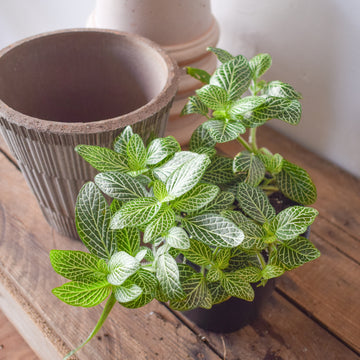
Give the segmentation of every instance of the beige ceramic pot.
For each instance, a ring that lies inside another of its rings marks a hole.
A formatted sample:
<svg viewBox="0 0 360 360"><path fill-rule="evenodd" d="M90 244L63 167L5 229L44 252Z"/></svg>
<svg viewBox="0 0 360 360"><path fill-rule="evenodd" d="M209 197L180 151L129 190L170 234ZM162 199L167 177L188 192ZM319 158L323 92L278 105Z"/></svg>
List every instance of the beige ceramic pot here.
<svg viewBox="0 0 360 360"><path fill-rule="evenodd" d="M73 149L77 144L93 144L110 148L115 138L125 126L132 125L134 130L145 137L152 132L160 136L164 134L170 108L177 89L178 71L176 63L156 44L137 35L105 30L78 29L61 31L41 35L26 39L4 49L0 53L0 130L37 199L47 221L61 233L73 238L77 237L74 221L74 205L78 191L86 181L93 179L95 172Z"/></svg>
<svg viewBox="0 0 360 360"><path fill-rule="evenodd" d="M204 119L198 115L189 115L180 119L179 115L189 96L193 94L195 90L201 86L200 82L188 76L183 68L187 66L202 68L212 74L216 67L216 57L206 51L207 47L216 45L219 35L219 29L216 21L211 12L210 0L101 0L97 0L95 9L91 15L87 25L91 27L110 28L142 35L160 44L177 62L182 71L180 79L179 88L170 116L167 133L173 135L183 144L187 142L192 132Z"/></svg>

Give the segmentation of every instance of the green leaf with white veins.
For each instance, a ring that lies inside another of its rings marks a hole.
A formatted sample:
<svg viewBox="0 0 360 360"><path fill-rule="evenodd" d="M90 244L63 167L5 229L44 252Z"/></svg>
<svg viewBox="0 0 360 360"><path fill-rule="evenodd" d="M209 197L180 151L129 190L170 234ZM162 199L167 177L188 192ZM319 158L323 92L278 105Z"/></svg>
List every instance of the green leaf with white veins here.
<svg viewBox="0 0 360 360"><path fill-rule="evenodd" d="M104 172L96 175L94 180L97 186L106 194L115 199L126 202L132 200L147 196L146 195L146 190L144 186L135 178L131 177L130 175L118 172Z"/></svg>
<svg viewBox="0 0 360 360"><path fill-rule="evenodd" d="M243 151L235 156L233 163L233 171L235 172L246 173L246 178L243 180L250 185L255 186L259 185L259 184L263 179L265 175L265 167L261 160L254 154L247 151Z"/></svg>
<svg viewBox="0 0 360 360"><path fill-rule="evenodd" d="M149 223L156 215L159 211L161 207L161 203L154 198L147 197L149 198L141 198L130 201L125 204L113 217L110 225L112 229L121 229L128 226L140 226L144 224Z"/></svg>
<svg viewBox="0 0 360 360"><path fill-rule="evenodd" d="M225 269L228 267L230 258L231 256L231 252L229 248L221 248L223 249L219 249L214 259L215 264L217 268L221 269Z"/></svg>
<svg viewBox="0 0 360 360"><path fill-rule="evenodd" d="M213 305L223 302L230 298L230 296L226 293L225 289L221 286L220 282L215 282L213 283L208 283L208 288L211 294L212 301Z"/></svg>
<svg viewBox="0 0 360 360"><path fill-rule="evenodd" d="M249 63L251 70L253 79L256 79L260 77L270 68L272 64L272 60L270 55L265 53L261 54L259 54L253 57L249 62Z"/></svg>
<svg viewBox="0 0 360 360"><path fill-rule="evenodd" d="M297 100L290 100L287 106L284 108L282 110L278 115L277 118L292 125L297 125L299 122L301 118L302 110L301 103Z"/></svg>
<svg viewBox="0 0 360 360"><path fill-rule="evenodd" d="M227 293L232 296L249 301L253 301L255 295L253 289L249 283L241 279L239 275L235 273L223 273L226 275L221 280L221 284Z"/></svg>
<svg viewBox="0 0 360 360"><path fill-rule="evenodd" d="M53 289L52 292L57 298L66 303L73 306L90 307L96 306L106 299L110 295L111 291L111 287L107 281L90 282L73 281L66 283L59 287Z"/></svg>
<svg viewBox="0 0 360 360"><path fill-rule="evenodd" d="M319 257L320 253L309 240L300 236L297 238L281 242L283 243L278 246L278 258L288 269L292 269L302 265Z"/></svg>
<svg viewBox="0 0 360 360"><path fill-rule="evenodd" d="M156 276L160 284L162 290L166 297L170 299L182 299L185 295L181 287L179 276L179 272L177 264L175 260L172 256L167 253L164 253L157 258L156 265Z"/></svg>
<svg viewBox="0 0 360 360"><path fill-rule="evenodd" d="M157 179L154 183L153 188L154 195L157 199L158 201L163 202L173 200L173 197L169 197L166 187L164 183L158 180Z"/></svg>
<svg viewBox="0 0 360 360"><path fill-rule="evenodd" d="M282 267L274 265L266 265L262 271L261 273L263 278L267 280L268 279L275 278L281 276L285 271Z"/></svg>
<svg viewBox="0 0 360 360"><path fill-rule="evenodd" d="M90 145L79 145L74 149L78 154L94 168L101 172L110 171L119 171L124 172L129 170L126 157L110 149L102 147Z"/></svg>
<svg viewBox="0 0 360 360"><path fill-rule="evenodd" d="M128 164L132 171L133 170L140 170L144 168L147 160L147 155L145 147L143 141L139 135L138 134L134 134L130 139L127 145Z"/></svg>
<svg viewBox="0 0 360 360"><path fill-rule="evenodd" d="M190 239L190 246L187 250L182 250L181 252L186 258L188 260L200 266L205 266L211 264L212 260L212 251L210 247L199 241L194 239Z"/></svg>
<svg viewBox="0 0 360 360"><path fill-rule="evenodd" d="M242 123L237 120L219 120L215 119L213 120L209 120L202 125L207 129L214 140L218 143L222 143L230 141L235 139L241 134L246 133L246 128Z"/></svg>
<svg viewBox="0 0 360 360"><path fill-rule="evenodd" d="M75 218L77 231L81 240L91 253L103 259L108 260L115 251L117 245L109 228L111 213L110 208L101 192L92 182L87 182L81 189L78 195L75 208Z"/></svg>
<svg viewBox="0 0 360 360"><path fill-rule="evenodd" d="M238 194L237 199L242 210L249 216L258 222L262 224L271 220L275 217L275 210L270 203L268 198L264 192L261 189L252 187L252 186L245 183L241 183L238 187Z"/></svg>
<svg viewBox="0 0 360 360"><path fill-rule="evenodd" d="M226 109L230 104L226 90L218 86L212 85L206 85L196 91L196 93L202 103L206 105L209 108L213 110L217 110L217 111Z"/></svg>
<svg viewBox="0 0 360 360"><path fill-rule="evenodd" d="M114 150L118 153L126 157L127 157L127 145L130 139L133 135L134 134L132 130L131 126L127 126L117 138L115 139L114 144Z"/></svg>
<svg viewBox="0 0 360 360"><path fill-rule="evenodd" d="M172 227L163 238L169 246L170 246L177 249L188 249L190 246L190 241L188 236L185 230L179 227Z"/></svg>
<svg viewBox="0 0 360 360"><path fill-rule="evenodd" d="M233 59L235 57L228 52L222 49L218 48L208 47L207 50L212 52L217 56L218 60L222 63L227 62Z"/></svg>
<svg viewBox="0 0 360 360"><path fill-rule="evenodd" d="M283 210L272 220L271 225L271 229L280 240L288 240L292 239L305 232L308 226L312 224L318 214L317 210L312 208L300 206L293 206L287 208Z"/></svg>
<svg viewBox="0 0 360 360"><path fill-rule="evenodd" d="M235 119L242 120L244 114L245 114L252 111L258 107L266 102L267 101L263 98L256 96L249 96L240 99L231 105L231 107L229 111L229 113L232 119Z"/></svg>
<svg viewBox="0 0 360 360"><path fill-rule="evenodd" d="M142 294L142 289L137 285L128 280L126 280L122 285L114 287L114 293L116 300L120 303L125 303L134 300Z"/></svg>
<svg viewBox="0 0 360 360"><path fill-rule="evenodd" d="M182 219L182 222L185 229L191 237L196 239L210 246L229 247L229 248L237 246L243 241L244 237L243 233L235 224L223 217L215 214L205 214Z"/></svg>
<svg viewBox="0 0 360 360"><path fill-rule="evenodd" d="M178 210L183 212L190 213L198 210L202 208L212 201L216 196L219 192L220 189L215 185L207 184L197 184L195 187L180 197L173 203L173 207Z"/></svg>
<svg viewBox="0 0 360 360"><path fill-rule="evenodd" d="M208 309L212 307L211 295L208 289L206 281L202 274L197 273L193 275L182 283L182 286L186 295L186 299L176 301L172 300L170 303L170 307L175 310L188 310L197 308L202 307Z"/></svg>
<svg viewBox="0 0 360 360"><path fill-rule="evenodd" d="M142 289L144 293L149 294L154 293L155 290L158 285L158 282L156 276L151 272L141 268L128 279L131 281Z"/></svg>
<svg viewBox="0 0 360 360"><path fill-rule="evenodd" d="M98 267L99 258L94 255L80 251L62 250L50 250L50 259L53 269L60 275L70 280L81 281L91 281L95 282L106 279L106 273L103 272L101 268Z"/></svg>
<svg viewBox="0 0 360 360"><path fill-rule="evenodd" d="M233 194L232 193L223 191L218 194L212 202L208 204L205 208L201 209L201 213L206 213L215 212L217 213L223 210L225 210L229 208L229 206L233 205L235 198Z"/></svg>
<svg viewBox="0 0 360 360"><path fill-rule="evenodd" d="M230 182L234 179L234 175L232 170L233 164L233 159L226 157L216 156L211 160L211 164L207 168L205 173L202 179L202 181L217 185L221 184L225 184Z"/></svg>
<svg viewBox="0 0 360 360"><path fill-rule="evenodd" d="M276 175L277 184L281 192L287 197L294 201L304 205L309 205L315 202L317 197L317 193L316 188L310 177L306 171L298 166L287 161L283 159L283 163L281 172Z"/></svg>
<svg viewBox="0 0 360 360"><path fill-rule="evenodd" d="M151 165L156 165L167 157L181 150L181 148L179 144L174 137L170 136L164 138L158 138L153 140L149 145L147 149L147 157L146 164Z"/></svg>
<svg viewBox="0 0 360 360"><path fill-rule="evenodd" d="M236 271L235 274L237 274L241 280L251 283L253 283L258 282L261 278L262 273L260 268L254 266L250 266Z"/></svg>
<svg viewBox="0 0 360 360"><path fill-rule="evenodd" d="M165 183L169 176L177 169L182 165L188 161L197 157L198 155L197 153L188 151L182 151L174 154L174 155L171 159L161 166L154 169L153 172L156 177L160 180Z"/></svg>
<svg viewBox="0 0 360 360"><path fill-rule="evenodd" d="M207 106L203 103L201 101L197 96L192 96L190 97L189 97L188 101L183 108L181 112L181 115L195 114L200 114L206 117L208 114L209 110Z"/></svg>
<svg viewBox="0 0 360 360"><path fill-rule="evenodd" d="M130 255L123 251L121 251L114 254L109 261L108 265L109 273L107 277L108 282L113 285L121 285L128 278L136 272L140 267L140 262L134 257Z"/></svg>
<svg viewBox="0 0 360 360"><path fill-rule="evenodd" d="M166 182L166 187L170 196L179 197L187 192L193 188L199 181L203 175L207 167L210 163L210 159L205 155L201 155L197 154L193 159L189 160L177 168L169 177Z"/></svg>
<svg viewBox="0 0 360 360"><path fill-rule="evenodd" d="M138 229L129 227L127 228L119 229L114 231L117 245L117 251L124 251L128 253L130 255L135 256L139 250L140 248L140 233Z"/></svg>
<svg viewBox="0 0 360 360"><path fill-rule="evenodd" d="M134 300L125 303L121 303L122 306L130 309L134 309L139 308L144 306L153 300L153 298L154 298L152 294L142 293L141 295Z"/></svg>
<svg viewBox="0 0 360 360"><path fill-rule="evenodd" d="M301 99L301 94L296 91L295 90L292 86L286 83L284 83L280 81L272 81L268 83L264 89L264 94L269 96L276 97L284 97L290 99L290 100Z"/></svg>
<svg viewBox="0 0 360 360"><path fill-rule="evenodd" d="M216 142L211 136L208 129L207 129L202 125L200 125L193 133L190 140L189 145L189 149L192 151L196 151L197 149L205 147L212 148L216 145Z"/></svg>
<svg viewBox="0 0 360 360"><path fill-rule="evenodd" d="M145 244L155 239L160 236L168 230L174 225L175 221L175 214L171 207L166 207L158 212L155 218L147 225L145 231L143 240Z"/></svg>
<svg viewBox="0 0 360 360"><path fill-rule="evenodd" d="M244 56L240 55L225 63L224 63L215 71L210 80L210 84L220 87L226 90L228 96L227 99L231 101L239 98L248 88L251 81L251 71L247 60Z"/></svg>
<svg viewBox="0 0 360 360"><path fill-rule="evenodd" d="M205 84L208 84L210 80L210 74L208 73L204 70L190 67L186 67L186 71L189 75Z"/></svg>

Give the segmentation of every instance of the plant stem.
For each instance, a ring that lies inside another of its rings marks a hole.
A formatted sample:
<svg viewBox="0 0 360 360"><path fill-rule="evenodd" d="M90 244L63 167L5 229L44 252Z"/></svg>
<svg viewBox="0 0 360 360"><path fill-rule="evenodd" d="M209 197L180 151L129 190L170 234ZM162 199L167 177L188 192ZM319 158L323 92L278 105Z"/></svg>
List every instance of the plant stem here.
<svg viewBox="0 0 360 360"><path fill-rule="evenodd" d="M239 143L243 145L248 151L252 152L252 149L248 142L239 135L237 139Z"/></svg>
<svg viewBox="0 0 360 360"><path fill-rule="evenodd" d="M261 253L259 253L261 252L257 253L258 260L260 261L262 269L264 269L266 265L266 263Z"/></svg>
<svg viewBox="0 0 360 360"><path fill-rule="evenodd" d="M95 327L89 336L80 346L73 350L64 357L63 360L65 360L72 356L74 354L84 346L95 336L102 326L112 309L116 301L114 294L112 293L106 304L99 320Z"/></svg>
<svg viewBox="0 0 360 360"><path fill-rule="evenodd" d="M251 128L250 131L249 141L252 147L252 152L257 153L258 151L257 143L256 138L256 132L257 128Z"/></svg>
<svg viewBox="0 0 360 360"><path fill-rule="evenodd" d="M262 190L267 191L279 191L279 188L277 186L265 185L266 186L261 186Z"/></svg>

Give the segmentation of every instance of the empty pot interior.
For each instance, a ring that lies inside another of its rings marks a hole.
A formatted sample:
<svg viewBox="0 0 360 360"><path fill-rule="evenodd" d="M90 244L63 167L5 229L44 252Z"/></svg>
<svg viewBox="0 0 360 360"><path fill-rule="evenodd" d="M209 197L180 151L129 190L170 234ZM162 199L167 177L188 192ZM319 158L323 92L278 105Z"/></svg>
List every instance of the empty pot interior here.
<svg viewBox="0 0 360 360"><path fill-rule="evenodd" d="M91 122L116 117L130 112L144 105L159 94L166 83L168 73L166 63L157 51L147 44L134 38L109 32L76 31L51 34L26 41L8 50L0 59L0 99L11 108L24 114L41 119L62 122Z"/></svg>

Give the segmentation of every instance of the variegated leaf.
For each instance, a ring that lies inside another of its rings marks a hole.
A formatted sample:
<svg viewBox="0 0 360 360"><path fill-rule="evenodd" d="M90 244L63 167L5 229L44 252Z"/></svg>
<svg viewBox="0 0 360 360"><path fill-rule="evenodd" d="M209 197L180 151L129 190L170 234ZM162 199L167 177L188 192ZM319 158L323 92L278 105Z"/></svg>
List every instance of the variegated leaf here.
<svg viewBox="0 0 360 360"><path fill-rule="evenodd" d="M255 295L252 286L247 282L241 279L241 277L236 273L223 273L226 275L221 280L221 284L224 289L226 293L232 296L249 301L253 301Z"/></svg>
<svg viewBox="0 0 360 360"><path fill-rule="evenodd" d="M185 229L191 237L200 241L209 246L229 247L230 248L238 245L244 240L244 234L235 224L223 217L215 214L205 214L183 219L183 225Z"/></svg>
<svg viewBox="0 0 360 360"><path fill-rule="evenodd" d="M127 145L127 149L128 163L130 169L134 171L143 169L145 166L147 159L147 155L145 147L143 141L139 135L138 134L134 134L130 139Z"/></svg>
<svg viewBox="0 0 360 360"><path fill-rule="evenodd" d="M288 123L292 125L297 125L299 122L301 118L302 110L301 103L297 100L290 100L287 106L282 109L282 110L277 116L278 119Z"/></svg>
<svg viewBox="0 0 360 360"><path fill-rule="evenodd" d="M275 216L275 210L270 203L268 198L265 194L261 189L252 187L252 186L245 183L240 183L238 189L238 194L237 199L242 210L249 216L253 219L262 224L271 221Z"/></svg>
<svg viewBox="0 0 360 360"><path fill-rule="evenodd" d="M281 171L283 162L283 157L279 154L277 153L273 155L269 154L270 155L266 154L259 153L257 155L264 165L267 171L271 173L272 174L277 174Z"/></svg>
<svg viewBox="0 0 360 360"><path fill-rule="evenodd" d="M288 240L292 239L305 232L308 226L310 226L314 221L319 212L316 209L307 207L299 206L293 206L287 208L283 210L272 220L271 225L271 229L280 240Z"/></svg>
<svg viewBox="0 0 360 360"><path fill-rule="evenodd" d="M177 199L173 204L174 208L178 210L183 212L190 213L198 210L202 208L212 201L218 194L220 189L216 185L206 184L197 184L195 187Z"/></svg>
<svg viewBox="0 0 360 360"><path fill-rule="evenodd" d="M114 254L109 261L108 264L109 273L107 277L108 282L113 285L121 285L128 278L136 272L140 267L140 262L134 257L123 251L121 251Z"/></svg>
<svg viewBox="0 0 360 360"><path fill-rule="evenodd" d="M255 56L249 61L249 65L251 69L253 79L257 79L263 75L271 66L272 64L272 60L270 55L265 53L262 53Z"/></svg>
<svg viewBox="0 0 360 360"><path fill-rule="evenodd" d="M220 110L224 110L228 107L230 103L228 99L228 94L226 90L218 86L212 85L206 85L196 91L196 93L201 102L206 105L210 109L219 111Z"/></svg>
<svg viewBox="0 0 360 360"><path fill-rule="evenodd" d="M170 136L164 138L158 138L153 140L149 145L147 149L147 155L146 164L151 165L156 165L167 157L174 154L176 152L181 151L181 147L174 137Z"/></svg>
<svg viewBox="0 0 360 360"><path fill-rule="evenodd" d="M244 125L240 122L236 120L219 120L215 119L213 120L209 120L202 125L209 131L209 132L212 137L217 143L221 143L228 142L237 138L241 134L245 133L246 129Z"/></svg>
<svg viewBox="0 0 360 360"><path fill-rule="evenodd" d="M121 303L122 306L130 309L134 309L142 307L151 302L154 298L155 297L151 294L145 293L144 292L134 300L125 303Z"/></svg>
<svg viewBox="0 0 360 360"><path fill-rule="evenodd" d="M249 96L242 98L237 101L231 105L231 107L229 111L231 118L235 119L242 120L244 114L247 114L266 102L264 98L256 96Z"/></svg>
<svg viewBox="0 0 360 360"><path fill-rule="evenodd" d="M279 259L287 268L292 269L302 265L310 261L314 260L320 256L320 252L315 247L309 240L300 236L297 238L281 242L283 243L278 246L278 255Z"/></svg>
<svg viewBox="0 0 360 360"><path fill-rule="evenodd" d="M228 209L234 203L235 199L234 195L232 193L223 191L218 194L212 202L208 204L205 208L201 209L201 213L210 213L215 212L217 213L224 210Z"/></svg>
<svg viewBox="0 0 360 360"><path fill-rule="evenodd" d="M102 147L91 145L79 145L74 149L80 156L92 166L96 169L101 172L110 171L116 171L125 172L129 170L129 168L126 157L110 149Z"/></svg>
<svg viewBox="0 0 360 360"><path fill-rule="evenodd" d="M226 293L225 289L221 286L220 281L216 282L208 283L208 288L211 294L212 300L213 305L221 303L229 299L230 297L230 295Z"/></svg>
<svg viewBox="0 0 360 360"><path fill-rule="evenodd" d="M207 245L204 244L204 243L194 239L190 239L190 247L187 249L182 250L181 252L185 257L188 260L200 266L205 266L211 264L212 260L212 252L211 248Z"/></svg>
<svg viewBox="0 0 360 360"><path fill-rule="evenodd" d="M130 175L118 172L105 172L96 175L94 180L97 186L106 194L115 199L126 202L138 198L145 197L147 193L145 188L137 179L130 176Z"/></svg>
<svg viewBox="0 0 360 360"><path fill-rule="evenodd" d="M239 276L240 279L249 283L255 283L259 281L261 279L262 273L261 269L257 267L253 266L249 266L242 269L237 270L235 273Z"/></svg>
<svg viewBox="0 0 360 360"><path fill-rule="evenodd" d="M143 292L141 288L137 285L128 280L122 284L122 285L114 287L114 295L116 299L119 303L125 303L134 300L139 297L142 293Z"/></svg>
<svg viewBox="0 0 360 360"><path fill-rule="evenodd" d="M216 185L229 183L235 179L232 169L233 163L233 159L226 157L216 156L211 160L211 164L207 168L205 173L202 179L202 181Z"/></svg>
<svg viewBox="0 0 360 360"><path fill-rule="evenodd" d="M146 243L150 242L160 236L168 230L174 225L175 221L175 214L172 208L166 206L166 207L162 209L158 212L156 216L146 227L143 240L145 244Z"/></svg>
<svg viewBox="0 0 360 360"><path fill-rule="evenodd" d="M132 130L131 126L127 126L122 132L116 139L114 142L114 150L125 157L127 157L127 145L130 139L133 135L134 134Z"/></svg>
<svg viewBox="0 0 360 360"><path fill-rule="evenodd" d="M231 250L228 248L222 248L218 250L214 258L214 262L217 268L222 269L222 270L227 268L229 264L229 262L231 255Z"/></svg>
<svg viewBox="0 0 360 360"><path fill-rule="evenodd" d="M165 236L163 237L167 244L172 247L178 249L188 249L190 246L190 241L188 236L185 230L180 227L175 226L170 229L169 230Z"/></svg>
<svg viewBox="0 0 360 360"><path fill-rule="evenodd" d="M233 59L235 57L228 52L224 50L219 48L209 47L208 46L207 50L213 52L217 57L220 62L223 63L227 62Z"/></svg>
<svg viewBox="0 0 360 360"><path fill-rule="evenodd" d="M52 292L57 298L66 303L73 306L90 307L96 306L106 299L110 295L111 291L111 285L105 280L101 281L95 282L87 282L73 281L66 283L59 287L53 289Z"/></svg>
<svg viewBox="0 0 360 360"><path fill-rule="evenodd" d="M208 73L204 70L190 67L186 67L186 73L196 79L205 84L208 84L210 80L210 74Z"/></svg>
<svg viewBox="0 0 360 360"><path fill-rule="evenodd" d="M156 276L160 284L162 291L168 299L180 299L184 298L185 294L183 291L180 283L178 266L175 260L172 256L167 253L164 253L157 258L156 265Z"/></svg>
<svg viewBox="0 0 360 360"><path fill-rule="evenodd" d="M316 187L315 186L307 172L303 169L283 159L282 169L280 173L276 175L277 183L281 192L287 197L294 201L304 205L310 205L316 201L317 195Z"/></svg>
<svg viewBox="0 0 360 360"><path fill-rule="evenodd" d="M100 191L93 182L87 182L81 189L78 195L75 208L75 218L77 231L81 240L91 253L103 259L108 260L116 250L116 243L109 228L111 213L110 208Z"/></svg>
<svg viewBox="0 0 360 360"><path fill-rule="evenodd" d="M266 265L262 271L261 273L263 278L267 280L281 276L285 271L282 267L274 265Z"/></svg>
<svg viewBox="0 0 360 360"><path fill-rule="evenodd" d="M264 94L274 97L284 97L290 99L290 100L301 99L301 94L296 91L295 90L292 86L286 83L284 83L280 81L272 81L268 83L264 89Z"/></svg>
<svg viewBox="0 0 360 360"><path fill-rule="evenodd" d="M235 156L233 163L233 171L236 172L246 173L246 177L244 181L250 185L255 186L259 185L264 178L265 174L265 167L261 160L254 154L247 151L243 151Z"/></svg>
<svg viewBox="0 0 360 360"><path fill-rule="evenodd" d="M159 211L162 204L154 198L149 197L147 198L141 198L130 201L125 204L113 217L110 225L112 229L121 229L128 226L140 226L150 222L156 215Z"/></svg>
<svg viewBox="0 0 360 360"><path fill-rule="evenodd" d="M149 294L153 294L158 285L158 281L155 275L151 272L141 268L129 278L133 283L137 285L142 289L144 293Z"/></svg>
<svg viewBox="0 0 360 360"><path fill-rule="evenodd" d="M194 131L190 139L189 146L189 150L197 152L197 149L205 147L206 148L213 148L216 144L216 142L211 136L208 129L201 124L195 131Z"/></svg>
<svg viewBox="0 0 360 360"><path fill-rule="evenodd" d="M127 227L122 229L114 230L117 247L117 251L124 251L128 253L130 255L135 256L138 252L140 248L140 233L138 229L134 228Z"/></svg>
<svg viewBox="0 0 360 360"><path fill-rule="evenodd" d="M244 56L240 55L226 62L219 67L212 76L210 80L210 84L223 88L227 93L227 100L235 100L239 98L248 88L251 80L251 71L247 60Z"/></svg>
<svg viewBox="0 0 360 360"><path fill-rule="evenodd" d="M176 197L179 197L187 192L193 188L199 181L203 175L207 167L210 163L210 159L206 155L202 155L196 154L196 157L189 160L177 168L168 178L166 182L166 187L169 195Z"/></svg>
<svg viewBox="0 0 360 360"><path fill-rule="evenodd" d="M159 202L165 202L169 201L173 199L173 197L172 196L170 200L165 184L164 183L158 180L157 179L154 183L153 188L152 187L154 195Z"/></svg>

